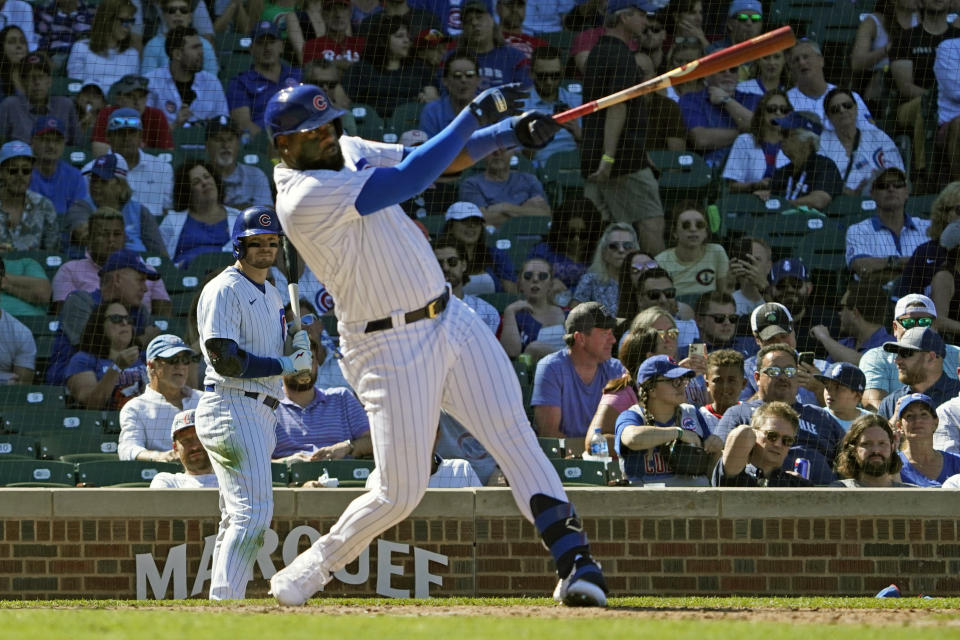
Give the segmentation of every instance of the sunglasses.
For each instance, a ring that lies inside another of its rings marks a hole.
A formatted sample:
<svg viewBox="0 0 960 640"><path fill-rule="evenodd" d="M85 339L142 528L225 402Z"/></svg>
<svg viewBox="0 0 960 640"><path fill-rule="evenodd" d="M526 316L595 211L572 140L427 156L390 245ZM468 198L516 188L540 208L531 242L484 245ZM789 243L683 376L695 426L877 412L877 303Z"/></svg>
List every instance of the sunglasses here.
<svg viewBox="0 0 960 640"><path fill-rule="evenodd" d="M929 317L914 318L912 317L907 317L895 320L904 328L908 330L918 326L924 328L932 326L934 319Z"/></svg>
<svg viewBox="0 0 960 640"><path fill-rule="evenodd" d="M452 257L438 259L439 264L443 267L456 268L460 263L460 258L456 256L450 256Z"/></svg>
<svg viewBox="0 0 960 640"><path fill-rule="evenodd" d="M828 112L832 115L836 115L841 113L844 111L848 111L854 109L856 105L852 101L840 102L842 103L835 104L829 107Z"/></svg>
<svg viewBox="0 0 960 640"><path fill-rule="evenodd" d="M765 108L765 112L772 115L777 114L785 115L792 112L792 108L787 105L767 105Z"/></svg>
<svg viewBox="0 0 960 640"><path fill-rule="evenodd" d="M188 365L195 362L194 356L184 353L170 358L161 358L160 361L168 365Z"/></svg>
<svg viewBox="0 0 960 640"><path fill-rule="evenodd" d="M796 438L792 436L780 434L779 432L768 430L762 430L761 433L763 433L766 440L772 444L776 444L778 442L782 442L783 445L788 448L792 447L796 442Z"/></svg>
<svg viewBox="0 0 960 640"><path fill-rule="evenodd" d="M658 378L657 383L664 382L671 384L674 388L679 389L686 387L689 381L689 377L683 375L682 377L670 379L671 378Z"/></svg>
<svg viewBox="0 0 960 640"><path fill-rule="evenodd" d="M896 189L902 189L906 187L906 182L902 180L896 181L887 181L879 182L874 185L877 190L886 190L891 188Z"/></svg>
<svg viewBox="0 0 960 640"><path fill-rule="evenodd" d="M530 281L535 278L539 281L545 281L550 278L550 274L546 272L537 272L527 271L522 274L523 279L526 281Z"/></svg>
<svg viewBox="0 0 960 640"><path fill-rule="evenodd" d="M640 265L631 265L631 269L632 273L637 274L643 273L646 270L659 267L659 264L655 261L652 260Z"/></svg>
<svg viewBox="0 0 960 640"><path fill-rule="evenodd" d="M751 22L758 23L762 21L762 15L756 13L750 14L740 13L735 16L736 20L743 23Z"/></svg>
<svg viewBox="0 0 960 640"><path fill-rule="evenodd" d="M796 367L782 367L770 366L772 367L767 367L761 370L761 373L772 378L778 378L783 377L790 379L796 376L798 372Z"/></svg>
<svg viewBox="0 0 960 640"><path fill-rule="evenodd" d="M661 297L668 299L674 299L676 296L676 288L671 287L666 289L653 289L645 291L644 294L650 301L661 299Z"/></svg>
<svg viewBox="0 0 960 640"><path fill-rule="evenodd" d="M636 242L630 241L618 242L614 241L607 244L607 248L611 251L629 251L637 248Z"/></svg>
<svg viewBox="0 0 960 640"><path fill-rule="evenodd" d="M467 71L458 71L449 73L448 76L454 78L452 79L461 80L465 78L473 78L477 76L477 71L473 70Z"/></svg>
<svg viewBox="0 0 960 640"><path fill-rule="evenodd" d="M724 323L725 321L731 324L737 324L739 318L739 314L708 314L704 317L710 317L715 323L720 324Z"/></svg>
<svg viewBox="0 0 960 640"><path fill-rule="evenodd" d="M540 72L534 71L534 75L540 79L559 80L563 77L561 72Z"/></svg>
<svg viewBox="0 0 960 640"><path fill-rule="evenodd" d="M4 170L6 174L13 176L15 175L28 176L32 174L33 168L31 167L6 167Z"/></svg>
<svg viewBox="0 0 960 640"><path fill-rule="evenodd" d="M679 335L679 331L676 327L664 330L657 330L659 337L664 340L668 339L677 339Z"/></svg>
<svg viewBox="0 0 960 640"><path fill-rule="evenodd" d="M179 14L186 15L191 12L189 7L187 6L173 7L169 6L165 8L165 13L172 15L179 13Z"/></svg>
<svg viewBox="0 0 960 640"><path fill-rule="evenodd" d="M119 325L122 324L128 324L128 325L132 323L131 319L129 315L119 314L111 314L106 316L106 318L110 323Z"/></svg>
<svg viewBox="0 0 960 640"><path fill-rule="evenodd" d="M688 220L684 221L680 224L682 230L704 230L706 227L706 222L702 220L692 221Z"/></svg>
<svg viewBox="0 0 960 640"><path fill-rule="evenodd" d="M317 317L313 314L305 314L301 316L300 322L302 326L306 327L312 325L317 321Z"/></svg>
<svg viewBox="0 0 960 640"><path fill-rule="evenodd" d="M108 129L141 129L141 122L139 118L135 117L121 117L112 117L109 122Z"/></svg>
<svg viewBox="0 0 960 640"><path fill-rule="evenodd" d="M644 34L658 34L660 33L665 29L661 26L653 25L645 28L644 30Z"/></svg>

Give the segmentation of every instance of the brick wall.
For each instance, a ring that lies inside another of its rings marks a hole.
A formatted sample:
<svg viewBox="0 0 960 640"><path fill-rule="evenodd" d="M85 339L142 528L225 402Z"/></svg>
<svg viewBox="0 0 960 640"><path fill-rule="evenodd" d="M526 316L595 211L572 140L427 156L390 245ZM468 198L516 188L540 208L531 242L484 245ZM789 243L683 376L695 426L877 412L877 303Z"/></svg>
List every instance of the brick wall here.
<svg viewBox="0 0 960 640"><path fill-rule="evenodd" d="M938 490L853 490L781 491L693 489L572 489L571 494L615 594L764 594L787 595L815 594L870 595L894 581L907 594L960 595L960 513L951 494ZM137 554L149 554L158 577L183 547L187 595L197 588L204 595L209 583L197 578L204 556L205 540L215 534L218 520L216 493L211 491L163 492L100 489L74 490L14 489L0 492L0 598L132 598L137 596ZM345 568L350 583L334 581L325 592L335 595L415 594L419 584L432 595L549 595L555 583L549 559L533 527L520 517L508 490L486 489L475 491L431 491L409 519L383 533L364 557ZM259 565L247 594L265 597L267 584L261 576L284 564L284 544L289 554L308 545L307 528L325 532L357 491L278 490L270 543L276 550ZM164 597L174 597L174 578L168 579ZM428 585L426 574L438 575L443 585ZM447 557L446 567L430 553Z"/></svg>

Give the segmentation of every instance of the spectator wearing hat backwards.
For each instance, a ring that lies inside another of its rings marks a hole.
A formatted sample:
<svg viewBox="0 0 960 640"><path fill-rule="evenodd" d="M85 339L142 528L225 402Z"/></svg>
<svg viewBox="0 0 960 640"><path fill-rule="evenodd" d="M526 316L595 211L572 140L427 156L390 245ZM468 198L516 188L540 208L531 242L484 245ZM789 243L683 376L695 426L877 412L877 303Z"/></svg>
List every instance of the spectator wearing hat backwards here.
<svg viewBox="0 0 960 640"><path fill-rule="evenodd" d="M170 428L170 435L173 445L173 451L185 470L177 473L158 472L150 482L150 489L218 488L217 478L212 469L208 454L196 436L195 425L195 409L188 409L177 414L174 419Z"/></svg>

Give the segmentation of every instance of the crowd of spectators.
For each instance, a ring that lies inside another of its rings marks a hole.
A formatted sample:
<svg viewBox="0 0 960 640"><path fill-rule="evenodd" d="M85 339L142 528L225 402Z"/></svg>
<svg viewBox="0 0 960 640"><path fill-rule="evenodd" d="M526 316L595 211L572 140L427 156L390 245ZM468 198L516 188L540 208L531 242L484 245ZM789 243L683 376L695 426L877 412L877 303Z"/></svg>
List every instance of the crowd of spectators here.
<svg viewBox="0 0 960 640"><path fill-rule="evenodd" d="M537 435L564 438L575 456L600 428L626 482L634 485L939 486L960 470L959 352L960 326L960 26L950 0L878 0L844 48L805 37L783 52L572 120L543 149L496 152L472 173L441 179L405 207L429 237L450 289L484 319L516 366ZM345 114L343 131L414 146L440 131L480 90L515 82L529 90L523 107L558 114L775 27L768 3L755 0L386 0L382 3L133 0L6 2L0 45L0 384L61 386L70 407L120 413L120 458L182 462L186 473L163 476L157 486L211 486L209 463L194 437L192 412L204 380L188 306L169 290L198 292L214 261L201 259L230 250L230 229L242 208L273 203L272 150L263 140L265 103L281 88L315 82ZM291 275L278 266L271 273L282 292L290 279L298 280L316 367L312 375L285 379L275 460L289 462L370 457L370 434L363 409L341 376L333 320L335 303L309 268ZM437 443L436 484L445 486L503 482L485 451L451 416L442 416ZM816 257L758 232L728 232L723 220L753 215L809 216L811 229L843 239L843 267L822 268ZM697 159L713 177L706 191L669 192L662 177ZM51 320L52 340L40 341L27 327L33 316Z"/></svg>

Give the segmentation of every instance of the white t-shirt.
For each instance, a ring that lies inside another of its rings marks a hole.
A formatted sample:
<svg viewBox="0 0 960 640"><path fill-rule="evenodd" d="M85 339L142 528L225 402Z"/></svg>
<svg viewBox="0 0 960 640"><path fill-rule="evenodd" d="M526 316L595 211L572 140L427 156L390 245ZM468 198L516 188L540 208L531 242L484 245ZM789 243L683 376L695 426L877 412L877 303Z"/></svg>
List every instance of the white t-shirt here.
<svg viewBox="0 0 960 640"><path fill-rule="evenodd" d="M437 471L431 475L428 484L428 488L462 488L483 486L469 462L463 459L444 459L438 467ZM375 468L368 477L365 483L367 490L375 487L379 482L378 470Z"/></svg>
<svg viewBox="0 0 960 640"><path fill-rule="evenodd" d="M763 149L755 144L753 136L749 133L745 133L738 136L733 143L722 173L722 178L746 184L760 181L764 176L766 169L766 161ZM786 165L790 162L781 149L777 154L776 161L777 169Z"/></svg>
<svg viewBox="0 0 960 640"><path fill-rule="evenodd" d="M150 484L150 488L157 488L161 489L174 488L186 489L193 488L218 488L218 482L215 474L192 475L184 472L176 473L160 472L155 475Z"/></svg>
<svg viewBox="0 0 960 640"><path fill-rule="evenodd" d="M9 377L13 375L14 366L35 370L35 363L37 348L32 333L23 323L6 311L2 311L0 317L0 368L0 384L4 384Z"/></svg>

